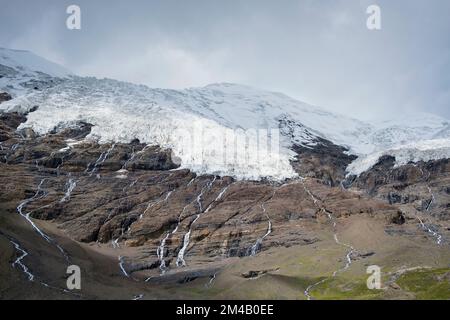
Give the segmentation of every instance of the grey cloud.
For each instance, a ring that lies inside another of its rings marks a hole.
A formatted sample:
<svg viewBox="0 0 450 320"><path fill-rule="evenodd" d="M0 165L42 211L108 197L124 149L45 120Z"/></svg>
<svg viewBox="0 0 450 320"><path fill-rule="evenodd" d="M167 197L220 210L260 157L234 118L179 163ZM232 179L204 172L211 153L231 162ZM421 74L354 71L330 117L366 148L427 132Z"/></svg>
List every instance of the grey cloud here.
<svg viewBox="0 0 450 320"><path fill-rule="evenodd" d="M234 1L191 0L117 1L96 0L52 1L48 0L26 1L0 0L0 46L27 49L63 64L77 74L107 77L147 84L154 87L169 87L176 88L205 85L212 82L237 82L286 93L296 98L338 112L364 118L379 116L398 117L411 110L433 112L450 119L450 21L448 17L450 2L443 0L427 1L423 0L409 1L370 0L352 1L345 0L265 1L260 0ZM66 8L70 4L78 4L82 10L82 31L70 31L65 28ZM369 31L366 27L366 7L375 2L382 8L382 31Z"/></svg>

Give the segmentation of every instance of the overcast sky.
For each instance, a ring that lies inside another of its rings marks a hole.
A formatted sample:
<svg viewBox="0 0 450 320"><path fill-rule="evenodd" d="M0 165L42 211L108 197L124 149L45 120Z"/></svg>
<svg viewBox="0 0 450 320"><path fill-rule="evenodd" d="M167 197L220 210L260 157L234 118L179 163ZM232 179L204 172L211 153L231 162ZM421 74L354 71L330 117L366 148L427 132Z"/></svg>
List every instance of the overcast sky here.
<svg viewBox="0 0 450 320"><path fill-rule="evenodd" d="M412 110L433 112L450 119L450 1L446 0L291 0L276 1L272 0L147 0L143 1L81 0L0 0L0 46L18 49L25 49L62 64L77 74L112 78L146 84L152 87L180 88L205 85L216 82L234 82L285 93L303 101L342 113L365 119L379 115L401 117L403 113ZM366 9L371 3L381 6L382 30L372 32L366 28ZM67 16L66 9L71 3L81 6L81 30L67 30L65 23Z"/></svg>

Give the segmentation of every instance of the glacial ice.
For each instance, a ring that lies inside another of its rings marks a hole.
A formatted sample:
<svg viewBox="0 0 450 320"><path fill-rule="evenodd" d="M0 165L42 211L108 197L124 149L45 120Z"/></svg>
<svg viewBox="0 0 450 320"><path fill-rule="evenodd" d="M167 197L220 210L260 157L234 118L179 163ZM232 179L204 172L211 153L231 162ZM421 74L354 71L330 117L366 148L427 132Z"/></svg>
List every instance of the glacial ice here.
<svg viewBox="0 0 450 320"><path fill-rule="evenodd" d="M450 121L435 115L413 113L387 121L367 123L298 101L280 93L262 91L247 86L227 83L215 84L200 88L191 88L183 90L158 89L114 80L75 76L64 68L28 52L0 48L0 71L6 74L0 81L0 89L10 91L15 99L0 104L0 111L26 112L38 105L38 110L29 114L28 119L19 129L31 127L42 135L58 127L72 126L81 121L91 123L93 127L88 139L94 139L101 143L128 142L136 138L145 143L171 149L175 160L180 161L181 168L187 168L199 174L213 174L243 179L258 180L262 178L281 180L297 176L290 163L295 155L291 148L293 144L311 147L317 144L317 136L347 148L349 153L359 156L347 169L350 174L360 174L375 164L382 155L390 154L396 157L397 165L413 162L449 158ZM39 90L31 90L28 82L36 79L41 82ZM239 141L242 148L235 148Z"/></svg>
<svg viewBox="0 0 450 320"><path fill-rule="evenodd" d="M450 138L445 139L440 139L424 140L400 145L384 150L379 151L365 156L361 156L350 164L347 169L348 175L359 175L368 170L376 164L382 156L391 156L395 157L395 167L396 167L410 163L416 163L422 161L426 162L432 160L436 160L450 158Z"/></svg>

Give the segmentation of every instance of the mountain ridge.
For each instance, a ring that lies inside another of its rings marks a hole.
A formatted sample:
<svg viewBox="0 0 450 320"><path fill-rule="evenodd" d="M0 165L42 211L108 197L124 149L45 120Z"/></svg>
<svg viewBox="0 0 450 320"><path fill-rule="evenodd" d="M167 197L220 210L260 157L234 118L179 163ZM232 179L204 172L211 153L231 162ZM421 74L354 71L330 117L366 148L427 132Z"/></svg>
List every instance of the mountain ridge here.
<svg viewBox="0 0 450 320"><path fill-rule="evenodd" d="M326 112L282 95L233 85L181 90L155 89L114 80L72 76L61 79L39 72L30 78L6 66L0 67L5 73L6 93L11 87L19 89L13 94L1 93L0 116L0 247L6 258L0 261L0 298L139 299L177 298L334 299L448 298L449 289L450 197L450 158L435 160L447 153L435 154L446 147L446 122L431 116L409 121L407 126L393 122L376 126ZM245 158L246 163L224 165L219 154L200 154L221 142L222 134L231 132L233 138L247 137L242 132L260 128L267 134L270 128L279 130L282 150L268 155L253 147L248 154L264 160ZM77 264L83 275L83 290L75 294L66 290L67 266ZM384 275L383 290L366 290L367 266L379 265ZM379 144L381 152L374 157L352 155L347 143L371 151ZM206 133L198 148L186 139L197 126ZM353 165L360 169L368 162L370 169L352 176L348 168ZM436 131L444 136L439 145L426 139ZM385 147L399 141L401 148Z"/></svg>
<svg viewBox="0 0 450 320"><path fill-rule="evenodd" d="M172 149L176 157L180 158L183 166L198 173L228 175L246 179L259 179L266 177L281 180L296 176L290 164L295 155L292 151L294 145L312 146L318 138L325 139L348 149L348 153L360 157L359 161L348 168L348 173L357 175L369 169L376 161L377 155L404 147L414 150L411 141L430 141L431 146L436 142L432 139L450 139L450 133L447 129L449 120L430 114L407 115L409 119L392 119L388 121L368 123L301 102L281 93L258 90L250 86L230 83L217 83L198 88L190 88L182 90L158 89L111 79L99 79L92 77L79 77L72 74L67 78L45 78L40 80L41 86L14 96L12 100L1 104L0 110L26 112L39 105L38 110L29 115L28 119L19 129L32 128L40 134L45 134L57 127L72 125L78 121L90 122L94 126L92 134L88 137L102 141L128 142L134 139ZM228 145L216 146L223 150L207 150L206 160L197 156L200 151L189 145L192 141L186 138L186 132L194 132L197 126L203 127L211 136L205 135L204 146L215 146L229 129L233 130L233 140L247 139L250 154L269 154L267 158L261 155L257 161L240 166L248 156L238 151L230 165L219 163ZM242 133L240 130L280 129L280 148L274 152L258 143L259 135ZM439 157L450 157L450 152L444 151ZM283 125L289 124L294 128L287 128ZM42 68L43 72L48 68L46 64ZM426 156L417 160L425 160Z"/></svg>

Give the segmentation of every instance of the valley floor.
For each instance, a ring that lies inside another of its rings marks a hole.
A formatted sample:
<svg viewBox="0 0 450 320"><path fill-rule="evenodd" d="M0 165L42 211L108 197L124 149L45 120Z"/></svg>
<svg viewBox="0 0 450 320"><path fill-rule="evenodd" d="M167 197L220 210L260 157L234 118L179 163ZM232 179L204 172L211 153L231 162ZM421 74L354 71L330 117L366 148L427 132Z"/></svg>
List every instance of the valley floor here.
<svg viewBox="0 0 450 320"><path fill-rule="evenodd" d="M0 299L7 299L194 299L306 299L305 290L316 283L309 293L312 299L450 299L450 253L447 246L439 246L423 237L386 236L383 222L363 215L339 221L338 234L345 243L352 243L358 251L376 253L365 258L354 259L348 268L333 276L334 271L344 268L346 251L335 243L332 233L326 230L318 231L323 241L310 245L293 246L289 248L271 248L253 257L230 258L220 262L220 270L213 279L209 276L200 277L186 283L169 282L158 284L145 282L145 278L138 274L132 278L125 277L120 270L115 253L108 246L96 244L82 244L66 239L49 223L39 223L40 228L57 240L72 257L71 264L79 265L82 271L82 291L66 291L66 273L67 263L50 244L44 243L38 234L34 231L16 215L6 214L3 209L1 213L0 260L1 279L0 286ZM36 278L30 282L20 267L10 265L19 256L10 239L20 239L20 246L30 254L22 260ZM382 273L382 290L369 290L365 284L369 275L365 272L370 265L380 265ZM160 277L171 278L171 272Z"/></svg>

